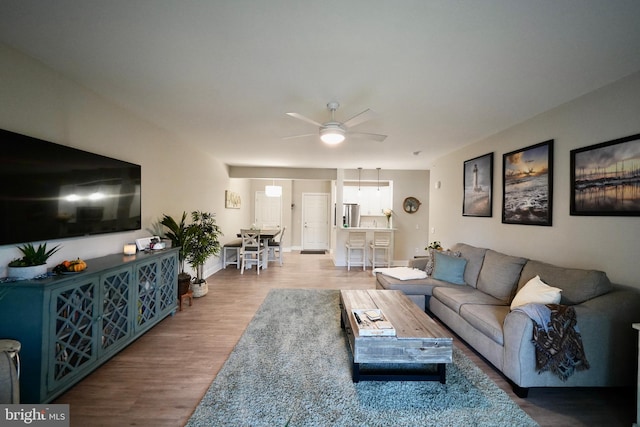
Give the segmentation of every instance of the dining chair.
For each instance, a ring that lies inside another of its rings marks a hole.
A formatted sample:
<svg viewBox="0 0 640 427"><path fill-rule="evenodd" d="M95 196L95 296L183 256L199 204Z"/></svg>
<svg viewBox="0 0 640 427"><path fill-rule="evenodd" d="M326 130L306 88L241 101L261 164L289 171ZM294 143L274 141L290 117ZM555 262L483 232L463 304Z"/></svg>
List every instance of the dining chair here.
<svg viewBox="0 0 640 427"><path fill-rule="evenodd" d="M277 242L272 239L268 241L268 262L275 261L279 261L279 265L282 266L283 262L282 248L283 238L286 228L287 227L283 227L279 234L279 238ZM278 257L276 259L276 253Z"/></svg>
<svg viewBox="0 0 640 427"><path fill-rule="evenodd" d="M241 230L242 250L241 275L247 267L251 268L255 264L257 268L257 274L259 274L264 265L264 260L265 248L262 242L259 230L243 229Z"/></svg>
<svg viewBox="0 0 640 427"><path fill-rule="evenodd" d="M373 235L373 239L369 246L371 250L371 258L372 268L375 269L377 264L381 264L387 267L391 267L390 262L391 232L387 231L376 231ZM378 263L376 262L377 256L380 251L381 253L383 262Z"/></svg>
<svg viewBox="0 0 640 427"><path fill-rule="evenodd" d="M366 232L360 232L350 231L348 235L348 239L346 243L347 255L347 266L349 271L352 265L362 265L364 271L366 268L366 250L365 246L366 242ZM358 251L361 254L360 258L354 259L354 255L357 255Z"/></svg>

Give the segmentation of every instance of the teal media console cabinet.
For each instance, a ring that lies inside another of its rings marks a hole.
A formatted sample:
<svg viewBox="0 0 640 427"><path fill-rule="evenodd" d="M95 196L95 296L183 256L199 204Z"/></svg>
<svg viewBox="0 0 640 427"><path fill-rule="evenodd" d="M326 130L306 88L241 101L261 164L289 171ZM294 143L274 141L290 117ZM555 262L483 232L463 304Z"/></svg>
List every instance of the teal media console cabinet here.
<svg viewBox="0 0 640 427"><path fill-rule="evenodd" d="M82 272L37 280L0 283L0 338L18 340L22 343L20 385L21 403L48 403L79 381L167 316L176 312L177 303L178 248L128 255L116 254L87 260L87 269Z"/></svg>

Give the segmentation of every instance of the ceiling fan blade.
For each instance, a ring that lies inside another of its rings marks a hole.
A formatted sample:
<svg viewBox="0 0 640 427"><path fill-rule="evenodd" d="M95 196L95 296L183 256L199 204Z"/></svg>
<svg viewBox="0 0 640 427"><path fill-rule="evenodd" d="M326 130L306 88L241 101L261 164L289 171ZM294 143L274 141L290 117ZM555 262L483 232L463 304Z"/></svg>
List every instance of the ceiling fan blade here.
<svg viewBox="0 0 640 427"><path fill-rule="evenodd" d="M372 133L354 132L349 132L347 136L365 139L375 140L376 141L383 142L387 137L387 135L377 134Z"/></svg>
<svg viewBox="0 0 640 427"><path fill-rule="evenodd" d="M356 126L372 119L378 115L371 109L367 109L352 117L343 123L344 126L348 128Z"/></svg>
<svg viewBox="0 0 640 427"><path fill-rule="evenodd" d="M315 121L300 114L296 113L286 113L286 115L290 116L297 119L301 120L319 127L323 126L322 125L322 124Z"/></svg>
<svg viewBox="0 0 640 427"><path fill-rule="evenodd" d="M284 140L300 138L314 136L318 136L318 133L314 133L310 134L306 134L296 135L284 137L282 139Z"/></svg>

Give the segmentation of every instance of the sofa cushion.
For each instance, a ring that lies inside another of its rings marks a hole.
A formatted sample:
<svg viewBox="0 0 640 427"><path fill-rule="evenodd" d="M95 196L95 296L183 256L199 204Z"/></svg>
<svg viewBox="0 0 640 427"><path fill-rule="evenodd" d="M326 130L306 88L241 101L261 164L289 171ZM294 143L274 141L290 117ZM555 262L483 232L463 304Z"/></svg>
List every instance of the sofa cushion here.
<svg viewBox="0 0 640 427"><path fill-rule="evenodd" d="M461 256L467 260L467 264L464 275L466 284L477 288L477 282L480 271L483 264L485 254L487 250L486 248L480 248L462 243L456 243L452 248L453 251L460 252Z"/></svg>
<svg viewBox="0 0 640 427"><path fill-rule="evenodd" d="M460 285L465 285L464 274L467 261L465 258L453 256L435 251L434 257L435 263L432 277L437 280L440 280Z"/></svg>
<svg viewBox="0 0 640 427"><path fill-rule="evenodd" d="M483 264L479 275L477 288L507 304L511 301L516 292L519 277L523 267L528 259L507 255L488 249L485 255Z"/></svg>
<svg viewBox="0 0 640 427"><path fill-rule="evenodd" d="M539 276L535 276L518 291L513 300L510 307L512 310L519 306L525 305L530 303L539 304L558 304L561 299L561 289L549 286L541 280Z"/></svg>
<svg viewBox="0 0 640 427"><path fill-rule="evenodd" d="M470 286L451 285L448 287L435 287L432 292L433 296L446 306L458 314L460 311L460 307L466 304L491 305L505 305L499 300Z"/></svg>
<svg viewBox="0 0 640 427"><path fill-rule="evenodd" d="M401 280L390 277L381 273L377 273L376 276L378 287L382 289L395 290L401 290L407 295L426 295L430 296L434 287L439 286L458 286L456 285L452 285L432 278L405 280Z"/></svg>
<svg viewBox="0 0 640 427"><path fill-rule="evenodd" d="M421 257L423 256L415 258L409 260L408 263L408 267L413 268L417 268L421 270L426 270L427 263L429 259L427 256Z"/></svg>
<svg viewBox="0 0 640 427"><path fill-rule="evenodd" d="M562 289L561 299L560 303L566 305L573 305L578 304L609 292L611 291L613 287L605 272L593 270L565 268L556 266L538 261L529 260L524 267L519 282L519 287L524 286L529 280L537 275L546 283L552 286Z"/></svg>
<svg viewBox="0 0 640 427"><path fill-rule="evenodd" d="M460 308L460 316L468 322L472 326L485 335L500 345L504 345L504 336L503 327L504 321L509 312L509 306L501 305L488 305L466 304Z"/></svg>

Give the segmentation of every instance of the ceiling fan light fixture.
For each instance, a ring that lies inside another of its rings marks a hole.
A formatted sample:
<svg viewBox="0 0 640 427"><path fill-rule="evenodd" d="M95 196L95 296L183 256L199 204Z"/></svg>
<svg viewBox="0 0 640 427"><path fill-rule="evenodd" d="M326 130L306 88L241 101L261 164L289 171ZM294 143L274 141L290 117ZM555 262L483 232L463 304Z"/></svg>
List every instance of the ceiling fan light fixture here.
<svg viewBox="0 0 640 427"><path fill-rule="evenodd" d="M335 145L340 143L345 140L345 130L338 125L332 125L320 128L320 139L326 144L331 145Z"/></svg>

